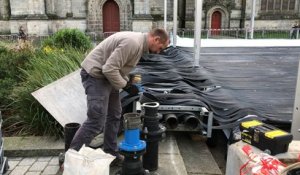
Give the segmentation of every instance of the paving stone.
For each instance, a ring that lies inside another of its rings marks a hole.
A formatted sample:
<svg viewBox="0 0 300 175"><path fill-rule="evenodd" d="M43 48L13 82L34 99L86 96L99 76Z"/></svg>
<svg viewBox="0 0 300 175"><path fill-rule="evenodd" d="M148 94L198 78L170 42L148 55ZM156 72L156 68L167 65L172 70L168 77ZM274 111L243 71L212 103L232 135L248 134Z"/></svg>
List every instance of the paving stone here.
<svg viewBox="0 0 300 175"><path fill-rule="evenodd" d="M8 159L9 169L9 170L13 170L19 163L21 161L17 160L19 161L9 160Z"/></svg>
<svg viewBox="0 0 300 175"><path fill-rule="evenodd" d="M40 157L39 156L38 161L44 162L47 162L51 160L52 158L52 156L48 156L46 157Z"/></svg>
<svg viewBox="0 0 300 175"><path fill-rule="evenodd" d="M9 170L3 175L8 175L13 171Z"/></svg>
<svg viewBox="0 0 300 175"><path fill-rule="evenodd" d="M19 165L23 166L26 165L31 165L38 159L35 157L33 158L24 158L24 159L20 161Z"/></svg>
<svg viewBox="0 0 300 175"><path fill-rule="evenodd" d="M30 167L31 166L18 166L13 170L12 171L9 175L24 175L26 172Z"/></svg>
<svg viewBox="0 0 300 175"><path fill-rule="evenodd" d="M52 157L52 158L49 163L49 165L59 165L59 160L57 155L56 157Z"/></svg>
<svg viewBox="0 0 300 175"><path fill-rule="evenodd" d="M47 166L43 172L42 171L42 175L55 175L59 170L59 166Z"/></svg>
<svg viewBox="0 0 300 175"><path fill-rule="evenodd" d="M29 171L41 171L39 172L43 171L48 164L48 162L40 162L39 161L35 162L30 168Z"/></svg>
<svg viewBox="0 0 300 175"><path fill-rule="evenodd" d="M40 175L42 173L40 172L28 172L24 175Z"/></svg>
<svg viewBox="0 0 300 175"><path fill-rule="evenodd" d="M222 173L214 159L212 155L205 142L199 141L194 141L190 139L185 135L182 133L178 133L176 136L178 141L177 142L178 146L186 167L186 169L189 175L191 174L196 175L203 174L207 174L222 175Z"/></svg>

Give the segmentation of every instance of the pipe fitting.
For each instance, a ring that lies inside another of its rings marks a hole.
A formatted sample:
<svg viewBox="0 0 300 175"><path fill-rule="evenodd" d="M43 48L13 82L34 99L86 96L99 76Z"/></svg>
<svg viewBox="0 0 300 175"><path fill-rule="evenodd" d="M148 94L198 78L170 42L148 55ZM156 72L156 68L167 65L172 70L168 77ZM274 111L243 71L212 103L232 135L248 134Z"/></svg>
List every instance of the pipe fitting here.
<svg viewBox="0 0 300 175"><path fill-rule="evenodd" d="M200 121L199 120L196 116L192 115L189 115L184 117L184 121L183 122L186 127L191 129L195 129L200 125Z"/></svg>
<svg viewBox="0 0 300 175"><path fill-rule="evenodd" d="M124 129L129 130L133 129L137 129L141 127L141 119L140 114L136 113L127 113L123 115L124 119Z"/></svg>
<svg viewBox="0 0 300 175"><path fill-rule="evenodd" d="M174 114L167 114L164 116L164 120L166 124L166 127L169 129L174 129L178 127L178 120L176 115Z"/></svg>
<svg viewBox="0 0 300 175"><path fill-rule="evenodd" d="M147 102L149 103L144 103L143 102L142 107L144 110L144 115L147 117L156 117L158 112L159 103L157 102Z"/></svg>

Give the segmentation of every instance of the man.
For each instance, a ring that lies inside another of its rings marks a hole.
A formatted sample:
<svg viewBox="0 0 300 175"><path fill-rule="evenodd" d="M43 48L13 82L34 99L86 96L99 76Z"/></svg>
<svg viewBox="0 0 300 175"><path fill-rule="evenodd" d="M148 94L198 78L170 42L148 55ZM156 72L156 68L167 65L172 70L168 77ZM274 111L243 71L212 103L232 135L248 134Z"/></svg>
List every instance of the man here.
<svg viewBox="0 0 300 175"><path fill-rule="evenodd" d="M19 36L18 36L20 40L24 40L23 41L27 40L27 35L25 34L23 26L20 26L19 31Z"/></svg>
<svg viewBox="0 0 300 175"><path fill-rule="evenodd" d="M81 64L82 68L81 73L82 82L87 96L87 104L88 108L87 113L87 119L82 125L76 133L72 142L70 148L77 150L81 148L83 144L88 145L97 134L104 131L104 139L103 150L107 153L116 156L117 160L122 158L118 152L117 139L117 134L119 129L121 114L121 103L119 97L119 89L124 89L132 95L136 95L138 92L138 88L129 82L129 80L127 76L136 65L143 54L148 52L155 53L159 53L169 45L169 37L165 30L161 29L153 29L150 33L126 32L119 32L110 36L104 40L90 52Z"/></svg>
<svg viewBox="0 0 300 175"><path fill-rule="evenodd" d="M299 29L299 25L298 22L295 22L295 23L292 28L291 33L291 39L296 39L297 38L297 34Z"/></svg>

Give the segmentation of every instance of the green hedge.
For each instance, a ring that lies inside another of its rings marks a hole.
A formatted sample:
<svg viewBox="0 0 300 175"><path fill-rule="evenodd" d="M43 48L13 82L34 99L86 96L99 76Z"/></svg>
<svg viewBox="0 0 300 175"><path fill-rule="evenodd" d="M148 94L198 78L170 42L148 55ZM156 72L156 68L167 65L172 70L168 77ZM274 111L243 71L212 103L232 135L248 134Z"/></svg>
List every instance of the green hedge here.
<svg viewBox="0 0 300 175"><path fill-rule="evenodd" d="M34 56L29 61L29 65L26 69L22 69L22 83L15 87L12 92L10 96L14 103L13 107L15 111L18 111L18 115L12 117L8 120L6 120L5 125L11 130L7 132L15 133L19 131L19 134L32 135L49 135L62 136L62 128L59 124L34 98L31 93L43 87L68 74L78 69L82 60L84 57L83 53L76 50L72 48L67 48L63 51L59 50L52 50L50 54L42 51L36 52ZM14 128L9 127L15 125L15 123L19 123L19 127Z"/></svg>
<svg viewBox="0 0 300 175"><path fill-rule="evenodd" d="M3 46L5 45L1 43L0 48L0 109L1 111L5 111L8 106L12 101L9 97L13 88L19 83L21 82L20 76L21 72L20 68L26 68L28 61L33 55L32 51L27 49L17 51Z"/></svg>
<svg viewBox="0 0 300 175"><path fill-rule="evenodd" d="M6 136L19 135L43 135L62 136L63 130L62 126L35 100L31 93L78 69L85 55L92 47L92 43L83 33L76 29L64 29L57 32L42 43L41 47L35 48L20 49L16 43L11 48L6 44L0 43L0 109L3 113L4 118L3 125L3 132Z"/></svg>
<svg viewBox="0 0 300 175"><path fill-rule="evenodd" d="M57 32L52 36L42 42L42 47L44 48L48 46L57 48L61 48L70 47L81 50L82 51L86 51L92 48L92 43L89 37L84 34L84 33L77 29L62 29Z"/></svg>

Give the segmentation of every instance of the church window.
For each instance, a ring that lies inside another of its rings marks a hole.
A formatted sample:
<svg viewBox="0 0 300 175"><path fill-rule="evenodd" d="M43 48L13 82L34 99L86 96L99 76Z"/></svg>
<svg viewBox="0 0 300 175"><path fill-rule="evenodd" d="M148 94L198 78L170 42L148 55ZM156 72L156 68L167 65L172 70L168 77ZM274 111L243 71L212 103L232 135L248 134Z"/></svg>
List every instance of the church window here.
<svg viewBox="0 0 300 175"><path fill-rule="evenodd" d="M276 0L275 5L275 9L276 11L280 11L281 7L281 0Z"/></svg>
<svg viewBox="0 0 300 175"><path fill-rule="evenodd" d="M295 0L290 0L289 5L289 10L293 11L295 7Z"/></svg>
<svg viewBox="0 0 300 175"><path fill-rule="evenodd" d="M288 9L288 1L290 0L283 0L283 4L282 9L283 11L287 11Z"/></svg>
<svg viewBox="0 0 300 175"><path fill-rule="evenodd" d="M261 11L264 12L280 12L278 11L284 12L289 11L293 11L295 10L296 0L261 0Z"/></svg>
<svg viewBox="0 0 300 175"><path fill-rule="evenodd" d="M261 9L262 11L266 11L267 9L267 0L262 0L261 3Z"/></svg>
<svg viewBox="0 0 300 175"><path fill-rule="evenodd" d="M274 7L274 0L268 0L268 11L272 11Z"/></svg>

